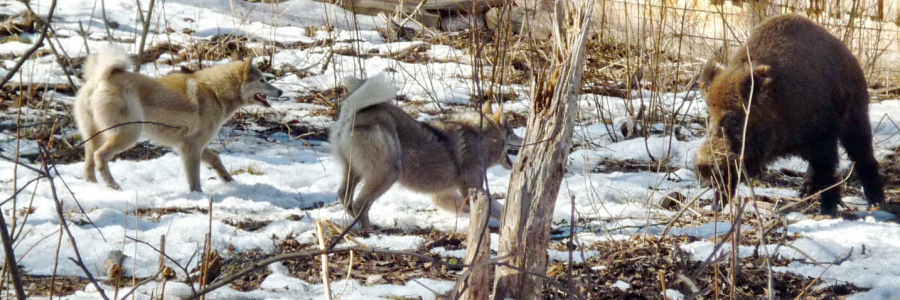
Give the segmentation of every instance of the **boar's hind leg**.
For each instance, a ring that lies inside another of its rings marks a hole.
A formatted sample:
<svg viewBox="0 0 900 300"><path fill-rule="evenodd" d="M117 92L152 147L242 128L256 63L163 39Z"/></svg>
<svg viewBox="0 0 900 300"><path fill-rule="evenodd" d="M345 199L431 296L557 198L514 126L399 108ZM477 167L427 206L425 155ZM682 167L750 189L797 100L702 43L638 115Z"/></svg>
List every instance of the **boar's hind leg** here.
<svg viewBox="0 0 900 300"><path fill-rule="evenodd" d="M878 170L879 168L878 163L873 154L872 134L870 124L866 112L863 111L850 117L851 121L845 128L840 138L842 144L851 160L855 162L855 171L863 186L865 197L870 205L877 205L882 203L885 199L882 181Z"/></svg>
<svg viewBox="0 0 900 300"><path fill-rule="evenodd" d="M809 169L807 175L810 180L811 190L811 194L821 191L820 198L821 207L820 214L825 215L835 215L837 211L837 207L840 202L840 186L836 184L835 172L838 162L838 151L836 139L821 139L810 148L811 150L808 155Z"/></svg>

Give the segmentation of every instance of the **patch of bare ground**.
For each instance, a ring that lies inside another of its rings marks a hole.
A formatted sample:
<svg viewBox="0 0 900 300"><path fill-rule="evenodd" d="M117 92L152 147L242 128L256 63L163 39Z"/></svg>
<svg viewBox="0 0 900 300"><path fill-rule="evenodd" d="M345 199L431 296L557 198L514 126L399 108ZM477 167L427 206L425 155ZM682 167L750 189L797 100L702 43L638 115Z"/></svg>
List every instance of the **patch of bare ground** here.
<svg viewBox="0 0 900 300"><path fill-rule="evenodd" d="M689 255L679 246L698 240L692 237L674 236L661 238L650 236L636 236L631 240L596 243L581 249L574 249L573 255L578 256L582 250L597 250L600 255L570 266L565 262L550 262L547 276L560 282L587 299L662 299L660 292L670 288L689 295L692 284L702 289L699 294L706 298L729 297L732 265L724 261L701 268L701 262L691 260ZM348 265L352 263L350 278L369 284L389 284L402 285L415 278L427 278L455 281L461 268L450 267L430 261L408 256L393 256L355 252L351 260L350 253L335 254L328 257L332 280L347 279ZM822 289L809 288L819 283L814 279L794 274L773 272L772 284L776 299L794 298L802 293L807 299L833 299L868 290L846 283L841 283ZM448 250L464 249L466 235L426 229L408 231L393 229L360 232L359 237L365 237L372 234L401 235L416 235L425 239L424 243L414 251L451 264L462 263L459 259L442 257L428 252L440 246ZM740 261L741 270L733 292L736 299L763 299L768 285L768 272L765 264L758 254ZM226 277L268 257L289 252L318 249L318 245L300 243L290 237L277 242L276 253L270 254L254 251L232 252L222 263L222 272L219 278ZM282 262L293 276L314 284L321 284L321 262L317 259L306 258ZM268 268L260 268L229 284L235 290L246 291L258 289L260 284L271 272ZM57 277L54 295L67 295L83 289L88 283L86 279L75 277ZM47 296L49 292L49 277L25 276L26 287L32 296ZM548 284L543 291L543 299L569 299L568 295ZM552 249L566 251L566 244L557 242L550 245ZM785 266L791 261L776 259L771 263L775 266ZM631 286L627 290L614 286L619 280ZM742 244L753 244L748 235Z"/></svg>
<svg viewBox="0 0 900 300"><path fill-rule="evenodd" d="M172 151L171 149L155 145L146 141L144 141L139 143L133 147L115 156L119 159L130 160L146 160L158 158Z"/></svg>
<svg viewBox="0 0 900 300"><path fill-rule="evenodd" d="M245 268L252 266L256 262L268 258L268 255L256 250L232 253L230 257L223 260L222 265L222 272L219 278L224 278L236 273ZM234 289L241 291L249 291L259 289L261 282L273 272L268 268L259 268L236 280L229 285Z"/></svg>
<svg viewBox="0 0 900 300"><path fill-rule="evenodd" d="M266 226L273 221L269 220L243 219L226 219L222 221L223 223L245 231L256 231Z"/></svg>
<svg viewBox="0 0 900 300"><path fill-rule="evenodd" d="M586 263L571 266L571 274L567 263L552 263L548 270L548 276L569 286L586 299L663 299L662 292L666 289L677 290L686 295L691 294L691 283L700 289L699 295L709 299L730 297L732 290L730 283L732 267L727 263L712 264L702 269L700 262L690 260L690 255L681 250L678 246L691 242L691 237L668 237L662 238L638 236L631 240L593 244L590 248L599 251L599 256L588 259ZM814 279L794 274L772 272L773 277L772 284L776 299L792 299L802 294L808 299L832 299L867 290L845 283L821 289L809 288L817 283ZM765 290L768 285L768 271L758 256L741 260L741 271L734 286L733 299L766 299ZM567 295L549 285L544 290L544 299L568 299ZM614 286L619 280L631 286L625 290ZM772 264L782 266L790 262L776 259ZM690 280L690 284L678 277L680 273Z"/></svg>
<svg viewBox="0 0 900 300"><path fill-rule="evenodd" d="M328 129L307 125L295 120L287 122L276 122L262 116L246 113L239 113L225 124L231 129L250 131L257 133L259 137L269 140L272 134L277 133L285 133L293 139L304 139L327 140L328 136Z"/></svg>
<svg viewBox="0 0 900 300"><path fill-rule="evenodd" d="M634 172L658 172L656 171L667 172L668 167L659 163L647 162L636 160L619 160L604 158L592 168L591 173Z"/></svg>
<svg viewBox="0 0 900 300"><path fill-rule="evenodd" d="M85 278L68 276L57 276L52 284L52 293L55 297L70 295L82 290L91 282ZM51 293L51 276L38 276L22 275L22 282L28 297L48 297ZM5 296L5 291L1 291Z"/></svg>
<svg viewBox="0 0 900 300"><path fill-rule="evenodd" d="M329 256L329 267L332 280L338 280L347 279L348 274L352 279L371 284L404 284L412 279L421 278L427 278L447 280L456 280L456 275L451 273L448 268L440 264L410 256L392 256L379 254L355 252L357 253L340 253ZM295 260L288 260L282 263L288 268L291 275L305 281L315 284L321 284L321 261L317 259L299 259ZM318 245L302 244L293 239L289 238L278 243L276 254L307 250L318 249ZM443 260L438 254L431 254L423 253L437 260ZM348 267L352 263L352 271L348 273Z"/></svg>
<svg viewBox="0 0 900 300"><path fill-rule="evenodd" d="M189 214L196 213L207 214L209 210L208 208L200 207L165 207L161 208L141 208L137 209L137 217L155 222L158 222L162 216L178 213Z"/></svg>
<svg viewBox="0 0 900 300"><path fill-rule="evenodd" d="M284 122L277 122L260 113L254 113L243 110L237 112L232 118L228 120L225 126L233 129L244 130L252 130L258 133L261 137L265 137L275 133L285 133L294 138L299 138L321 140L327 140L328 134L328 128L323 128L307 125L295 120ZM323 108L308 108L309 113L308 117L325 116L331 119L336 119L339 111L338 99L343 99L346 95L343 87L339 86L334 88L323 90L313 90L303 94L289 101L321 106Z"/></svg>
<svg viewBox="0 0 900 300"><path fill-rule="evenodd" d="M886 155L880 164L881 168L880 170L885 187L886 201L887 202L895 201L900 198L900 189L896 188L900 185L900 147L893 149L893 152Z"/></svg>

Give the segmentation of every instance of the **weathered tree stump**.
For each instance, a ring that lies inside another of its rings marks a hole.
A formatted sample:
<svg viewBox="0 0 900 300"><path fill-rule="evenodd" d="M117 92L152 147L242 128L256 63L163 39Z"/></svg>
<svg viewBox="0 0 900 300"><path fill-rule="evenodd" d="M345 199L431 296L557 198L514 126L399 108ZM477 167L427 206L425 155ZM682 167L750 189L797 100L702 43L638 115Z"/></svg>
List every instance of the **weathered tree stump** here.
<svg viewBox="0 0 900 300"><path fill-rule="evenodd" d="M490 232L488 228L488 222L490 215L489 198L484 192L477 189L469 189L470 207L470 224L466 244L466 253L465 264L470 265L460 278L452 294L450 299L477 300L488 300L491 293L491 281L489 264L482 264L490 258Z"/></svg>

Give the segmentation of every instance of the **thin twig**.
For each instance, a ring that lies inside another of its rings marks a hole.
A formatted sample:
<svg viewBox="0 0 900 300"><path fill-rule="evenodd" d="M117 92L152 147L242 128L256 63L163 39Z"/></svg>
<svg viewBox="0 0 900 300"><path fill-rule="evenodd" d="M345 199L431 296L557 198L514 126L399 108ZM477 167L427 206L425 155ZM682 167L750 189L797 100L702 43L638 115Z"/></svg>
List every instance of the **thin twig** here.
<svg viewBox="0 0 900 300"><path fill-rule="evenodd" d="M54 13L57 2L56 0L52 0L50 6L47 19L48 21L43 23L42 29L37 41L35 41L33 45L29 49L25 51L13 67L9 69L7 74L0 82L0 87L4 86L18 71L25 62L27 60L43 45L43 41L47 36L49 30L49 19L50 21ZM35 18L39 18L36 15Z"/></svg>
<svg viewBox="0 0 900 300"><path fill-rule="evenodd" d="M154 9L155 0L150 0L149 8L148 9L146 19L143 15L140 8L140 0L134 0L137 2L138 14L143 24L141 39L139 45L137 55L138 62L133 66L133 72L138 72L142 63L142 59L147 35L148 33L153 9Z"/></svg>
<svg viewBox="0 0 900 300"><path fill-rule="evenodd" d="M17 299L22 300L26 299L24 289L22 285L20 274L19 274L14 251L12 245L12 241L7 227L5 218L1 212L0 215L0 239L2 242L6 259L7 270L9 270L9 275L12 279ZM17 212L13 211L14 215Z"/></svg>
<svg viewBox="0 0 900 300"><path fill-rule="evenodd" d="M320 255L321 263L321 274L323 282L324 290L327 300L333 299L333 296L331 288L329 266L328 256L329 255L325 254ZM315 224L316 231L319 244L324 250L326 246L325 238L324 236L325 232L323 227L322 222L318 221Z"/></svg>
<svg viewBox="0 0 900 300"><path fill-rule="evenodd" d="M569 239L567 243L568 258L567 275L568 286L570 290L575 290L575 284L573 279L574 257L574 253L575 245L574 241L575 231L575 199L575 195L571 196L570 227Z"/></svg>
<svg viewBox="0 0 900 300"><path fill-rule="evenodd" d="M359 247L345 247L347 248L325 249L299 251L277 255L272 257L255 262L250 266L238 271L231 275L208 285L204 288L187 298L188 299L196 299L234 281L243 277L247 274L276 262L292 259L312 257L324 254L335 254L344 253L352 251L375 254L413 257L440 265L451 267L462 267L473 268L480 265L471 266L462 264L453 264L440 259L436 259L427 255L409 251L378 249ZM539 277L564 292L574 295L576 299L584 299L580 295L573 293L564 285L543 274L534 273L508 264L498 260L510 258L508 257L503 258L497 258L483 262L486 264L492 264L499 265L515 269L528 275Z"/></svg>
<svg viewBox="0 0 900 300"><path fill-rule="evenodd" d="M852 247L845 258L838 255L833 262L823 269L821 273L815 278L811 281L808 284L801 292L798 296L794 298L795 300L802 299L804 295L813 285L817 283L824 274L826 272L830 269L831 266L841 264L838 262L842 262L847 259L852 255L853 249Z"/></svg>
<svg viewBox="0 0 900 300"><path fill-rule="evenodd" d="M718 251L726 242L737 230L735 224L740 224L740 220L742 216L743 209L747 202L743 202L738 208L738 213L736 213L734 221L729 231L725 235L722 239L722 241L716 244L713 249L709 256L702 262L695 272L691 278L698 278L702 271L704 271L707 266L713 262L713 257L715 257Z"/></svg>
<svg viewBox="0 0 900 300"><path fill-rule="evenodd" d="M106 32L108 40L111 42L115 40L112 36L109 26L109 21L106 15L105 2L105 0L100 0L101 4L101 13L102 15L104 28Z"/></svg>
<svg viewBox="0 0 900 300"><path fill-rule="evenodd" d="M69 228L68 224L65 219L62 204L57 192L54 177L50 176L47 176L51 187L50 191L56 207L56 212L60 223L66 233L75 255L75 259L69 257L76 265L80 267L86 276L104 300L109 300L109 299L99 284L85 265L78 249L76 241ZM48 161L50 159L42 145L39 150ZM44 169L43 172L48 175L50 166L46 163L42 165Z"/></svg>
<svg viewBox="0 0 900 300"><path fill-rule="evenodd" d="M171 257L164 251L156 247L151 244L146 242L129 236L125 236L125 238L144 245L148 247L152 250L158 253L173 263L177 267L185 273L187 282L194 282L187 267L181 264L175 259ZM186 264L188 266L193 259L197 253L196 251L191 256ZM193 284L187 284L191 289L193 294L198 293L195 289Z"/></svg>
<svg viewBox="0 0 900 300"><path fill-rule="evenodd" d="M137 283L127 292L120 298L118 299L124 300L126 299L132 294L140 287L150 282L155 281L158 276L162 273L163 269L161 267L155 274L149 277L148 277Z"/></svg>

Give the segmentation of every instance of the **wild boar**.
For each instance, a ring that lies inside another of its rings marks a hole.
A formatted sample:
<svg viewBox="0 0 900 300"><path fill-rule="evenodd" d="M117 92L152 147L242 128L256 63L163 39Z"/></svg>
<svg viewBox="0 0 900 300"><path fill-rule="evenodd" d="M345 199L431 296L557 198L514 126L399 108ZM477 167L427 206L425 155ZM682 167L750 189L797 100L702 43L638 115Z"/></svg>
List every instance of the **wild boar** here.
<svg viewBox="0 0 900 300"><path fill-rule="evenodd" d="M731 198L736 190L739 160L748 176L756 176L771 162L780 157L797 155L810 163L800 195L811 195L820 192L821 214L834 216L841 200L840 189L835 173L839 161L838 140L855 164L855 171L863 186L865 196L870 206L884 202L883 184L878 171L878 163L873 154L872 134L868 111L869 96L865 77L856 58L842 42L813 21L799 15L787 14L768 19L753 30L747 42L723 64L710 59L700 76L700 86L705 95L709 113L708 135L698 151L697 168L699 177L717 182L716 202Z"/></svg>

